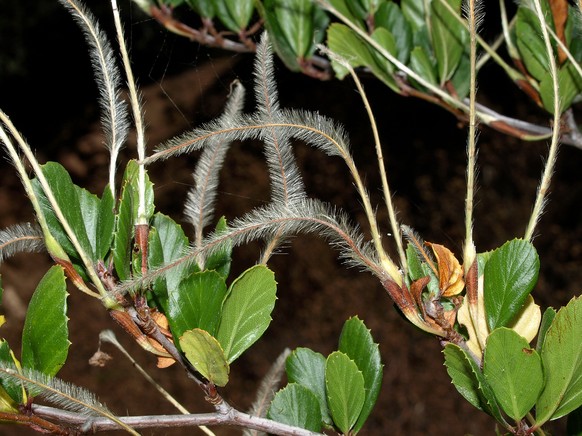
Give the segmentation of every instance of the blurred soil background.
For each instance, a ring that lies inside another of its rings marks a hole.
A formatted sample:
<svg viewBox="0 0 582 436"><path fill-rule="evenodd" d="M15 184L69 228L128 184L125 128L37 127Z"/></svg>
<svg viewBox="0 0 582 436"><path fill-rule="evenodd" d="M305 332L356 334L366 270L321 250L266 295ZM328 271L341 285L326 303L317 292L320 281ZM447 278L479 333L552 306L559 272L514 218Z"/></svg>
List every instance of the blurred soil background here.
<svg viewBox="0 0 582 436"><path fill-rule="evenodd" d="M378 281L369 274L345 268L322 238L299 236L270 262L280 286L272 325L262 339L232 365L231 381L222 393L231 404L245 411L251 404L259 382L284 348L309 347L326 355L335 349L343 322L355 314L364 320L379 344L385 368L381 397L362 434L379 435L483 435L494 434L494 421L465 402L452 386L444 368L440 344L400 318ZM33 146L40 161L58 160L71 172L74 182L100 195L106 182L108 155L102 143L95 87L83 37L66 12L54 2L35 2L24 8L18 0L6 0L0 20L0 105ZM400 220L416 229L425 240L446 245L460 257L463 229L466 130L453 116L427 103L397 96L372 78L363 80L375 110L384 147L388 174ZM248 88L248 110L252 110L252 57L201 48L167 32L127 3L122 3L135 71L143 92L150 147L221 113L232 80L239 79ZM177 368L156 370L154 358L139 349L112 321L99 303L72 288L69 303L71 345L68 362L58 376L92 391L113 410L122 415L178 413L144 381L120 353L107 344L102 348L115 358L104 368L91 367L87 361L98 348L98 333L111 327L137 360L191 412L213 411L195 385ZM547 149L546 142L524 143L484 128L480 136L478 200L475 217L475 239L479 251L490 250L515 237L523 236ZM542 307L563 305L581 290L582 278L582 179L582 151L566 145L562 147L547 209L534 242L540 254L542 268L534 296ZM317 110L345 125L351 139L353 151L376 205L381 205L380 184L369 125L359 97L350 81L319 82L288 71L277 62L277 78L282 106ZM222 174L217 214L232 219L269 201L269 184L260 143L234 143ZM294 147L309 195L330 202L364 226L363 212L344 163L298 142ZM47 255L18 255L0 266L5 293L1 310L8 318L1 332L17 352L26 306L34 288L50 264ZM197 158L196 154L151 165L150 176L155 184L157 208L181 222L183 201L192 182L191 173ZM503 113L530 121L546 120L493 66L482 71L480 101ZM0 228L32 219L32 212L14 171L4 159L0 163ZM254 244L236 249L233 276L256 263L261 245ZM108 2L88 1L106 30L112 28ZM145 435L203 434L197 429L169 430L144 430ZM0 435L36 434L25 429L2 426ZM377 208L384 231L389 232L385 210ZM132 140L123 153L124 160L135 156ZM217 428L217 435L241 433L232 429Z"/></svg>

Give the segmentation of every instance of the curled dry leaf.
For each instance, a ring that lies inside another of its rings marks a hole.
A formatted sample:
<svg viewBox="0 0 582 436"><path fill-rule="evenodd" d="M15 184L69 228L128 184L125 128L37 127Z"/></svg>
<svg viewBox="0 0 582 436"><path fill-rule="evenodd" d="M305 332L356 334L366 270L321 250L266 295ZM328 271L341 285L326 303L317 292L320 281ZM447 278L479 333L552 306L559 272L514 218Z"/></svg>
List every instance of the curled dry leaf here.
<svg viewBox="0 0 582 436"><path fill-rule="evenodd" d="M426 245L431 247L437 260L439 284L439 288L443 297L451 297L457 295L462 291L464 287L463 270L459 262L451 251L442 245L426 242Z"/></svg>

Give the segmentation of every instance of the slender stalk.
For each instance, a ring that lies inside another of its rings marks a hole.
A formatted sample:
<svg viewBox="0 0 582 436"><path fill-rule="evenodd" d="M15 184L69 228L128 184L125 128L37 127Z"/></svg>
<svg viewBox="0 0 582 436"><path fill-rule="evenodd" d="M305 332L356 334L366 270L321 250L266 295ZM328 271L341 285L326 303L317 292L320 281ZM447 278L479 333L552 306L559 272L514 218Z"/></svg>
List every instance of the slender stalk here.
<svg viewBox="0 0 582 436"><path fill-rule="evenodd" d="M549 69L552 80L554 104L553 107L554 114L553 121L553 128L550 148L547 160L537 192L536 198L530 219L524 236L526 240L532 240L536 226L543 212L546 201L546 195L549 188L555 165L559 146L560 122L561 114L558 75L557 67L549 33L545 24L545 20L539 0L534 0L533 3L536 14L540 22L540 26L549 61Z"/></svg>
<svg viewBox="0 0 582 436"><path fill-rule="evenodd" d="M438 87L428 81L400 61L377 42L373 39L363 30L353 23L336 9L326 0L317 0L318 3L339 19L379 52L383 56L400 70L439 97L449 105L466 113L469 111L468 105L452 96ZM483 120L488 123L494 120L484 113Z"/></svg>
<svg viewBox="0 0 582 436"><path fill-rule="evenodd" d="M278 435L301 436L317 436L322 434L300 428L287 425L263 418L256 417L236 410L229 406L227 410L213 413L208 413L184 415L165 415L122 417L118 420L135 429L154 428L183 428L204 425L224 425L258 430ZM118 429L118 425L106 419L96 418L87 422L87 417L81 414L45 406L32 405L33 413L37 416L58 421L72 425L81 426L88 424L90 430L94 432L106 431Z"/></svg>
<svg viewBox="0 0 582 436"><path fill-rule="evenodd" d="M341 59L336 55L329 52L329 50L325 50L326 54L332 56L342 64L350 73L356 85L367 113L374 138L374 142L385 201L393 236L396 242L401 265L406 276L407 268L407 264L405 252L403 247L402 236L399 223L396 218L396 213L395 208L392 202L392 197L387 178L387 172L385 166L381 143L375 118L364 88L353 68L345 59Z"/></svg>
<svg viewBox="0 0 582 436"><path fill-rule="evenodd" d="M465 203L465 237L463 263L464 261L464 270L467 274L475 259L476 253L473 237L473 220L476 171L477 147L477 130L478 124L476 107L477 73L476 63L477 61L477 30L478 24L476 0L469 0L467 3L468 22L470 38L470 79L469 102L469 127L467 149L467 168L466 172L467 182L467 189Z"/></svg>
<svg viewBox="0 0 582 436"><path fill-rule="evenodd" d="M96 273L93 264L81 246L73 230L65 217L41 168L40 165L29 146L4 112L0 110L0 121L4 123L12 135L16 140L19 146L31 165L35 174L38 179L53 210L68 237L78 254L85 268L87 274L99 292L99 296L106 299L103 301L108 301L108 294ZM91 296L97 297L98 295L87 288L81 290Z"/></svg>
<svg viewBox="0 0 582 436"><path fill-rule="evenodd" d="M108 342L115 346L132 364L149 383L153 385L158 392L180 412L185 415L189 415L191 413L167 391L153 379L142 366L137 363L137 362L121 344L117 339L115 333L111 330L103 330L99 336L100 341ZM199 429L209 436L214 436L215 434L205 426L200 426Z"/></svg>
<svg viewBox="0 0 582 436"><path fill-rule="evenodd" d="M120 16L117 4L117 0L111 0L112 8L119 46L127 79L127 83L130 96L130 101L136 130L137 144L137 149L139 161L138 184L138 215L136 224L148 224L146 213L145 194L146 188L145 183L146 173L144 165L142 163L145 157L145 130L139 96L137 91L133 74L124 38Z"/></svg>

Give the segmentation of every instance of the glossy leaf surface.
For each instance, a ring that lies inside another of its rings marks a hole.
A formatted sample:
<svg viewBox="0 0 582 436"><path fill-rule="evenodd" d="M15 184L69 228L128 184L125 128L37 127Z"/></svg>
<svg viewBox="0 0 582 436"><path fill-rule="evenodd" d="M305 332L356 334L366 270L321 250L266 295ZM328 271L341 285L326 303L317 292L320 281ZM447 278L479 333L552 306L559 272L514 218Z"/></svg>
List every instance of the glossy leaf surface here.
<svg viewBox="0 0 582 436"><path fill-rule="evenodd" d="M221 321L216 336L223 348L230 364L247 349L264 333L271 321L271 313L274 307L276 299L276 283L273 272L263 265L258 265L249 269L236 279L230 287L223 308Z"/></svg>
<svg viewBox="0 0 582 436"><path fill-rule="evenodd" d="M70 343L68 339L67 294L64 271L60 266L53 266L45 275L37 287L29 304L24 325L22 337L22 365L53 377L64 364L66 360Z"/></svg>
<svg viewBox="0 0 582 436"><path fill-rule="evenodd" d="M225 357L224 353L218 341L206 331L199 329L185 331L179 340L180 346L189 361L200 374L213 383L218 386L225 386L228 382L230 369Z"/></svg>
<svg viewBox="0 0 582 436"><path fill-rule="evenodd" d="M550 420L559 418L582 406L582 348L581 344L582 332L582 297L576 297L558 311L551 326L547 331L542 347L541 356L545 373L545 387L536 405L538 425Z"/></svg>
<svg viewBox="0 0 582 436"><path fill-rule="evenodd" d="M329 408L335 424L345 435L355 426L365 401L365 396L364 377L354 361L349 358L346 354L336 351L329 355L326 362L326 369L325 374L327 395Z"/></svg>
<svg viewBox="0 0 582 436"><path fill-rule="evenodd" d="M271 420L302 428L316 432L320 432L322 427L322 419L319 404L319 400L313 392L304 386L295 383L291 383L276 394L270 406L267 416Z"/></svg>
<svg viewBox="0 0 582 436"><path fill-rule="evenodd" d="M377 400L382 383L383 373L383 367L381 360L378 344L374 342L370 331L359 318L354 317L346 321L342 330L339 342L339 351L345 353L349 358L355 362L358 368L362 373L364 379L365 395L365 400L357 422L353 428L356 432L361 429L372 410Z"/></svg>
<svg viewBox="0 0 582 436"><path fill-rule="evenodd" d="M169 309L167 315L174 337L180 337L185 331L197 328L207 331L211 335L216 335L217 328L221 318L222 306L227 290L226 284L221 276L214 271L205 271L192 274L181 282L177 288L169 291Z"/></svg>
<svg viewBox="0 0 582 436"><path fill-rule="evenodd" d="M483 370L486 379L493 390L500 407L514 420L520 420L529 412L536 402L542 389L544 381L541 360L537 352L531 348L526 340L511 329L505 328L498 328L489 335L484 353Z"/></svg>
<svg viewBox="0 0 582 436"><path fill-rule="evenodd" d="M484 300L488 326L491 331L499 327L506 326L516 316L523 306L527 297L537 281L539 269L539 260L536 250L530 242L516 239L508 242L493 252L484 269Z"/></svg>
<svg viewBox="0 0 582 436"><path fill-rule="evenodd" d="M286 362L286 372L289 383L296 383L307 388L317 397L321 411L321 417L326 424L331 424L331 418L327 403L325 383L325 370L326 360L324 356L307 348L296 348L288 358Z"/></svg>

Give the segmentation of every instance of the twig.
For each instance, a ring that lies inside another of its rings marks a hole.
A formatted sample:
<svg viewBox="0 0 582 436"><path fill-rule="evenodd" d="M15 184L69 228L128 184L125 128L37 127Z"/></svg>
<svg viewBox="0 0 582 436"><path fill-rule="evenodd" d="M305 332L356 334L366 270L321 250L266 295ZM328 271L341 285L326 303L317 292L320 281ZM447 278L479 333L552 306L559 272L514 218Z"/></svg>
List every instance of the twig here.
<svg viewBox="0 0 582 436"><path fill-rule="evenodd" d="M225 410L220 412L185 415L155 415L120 417L121 421L135 429L154 428L182 428L206 425L210 426L221 425L249 428L278 435L291 436L317 436L322 434L276 422L268 419L256 417L236 410L229 406ZM37 416L71 425L82 426L83 430L97 432L119 429L118 425L106 419L99 418L88 420L86 415L61 410L56 408L38 405L32 405L32 411Z"/></svg>

